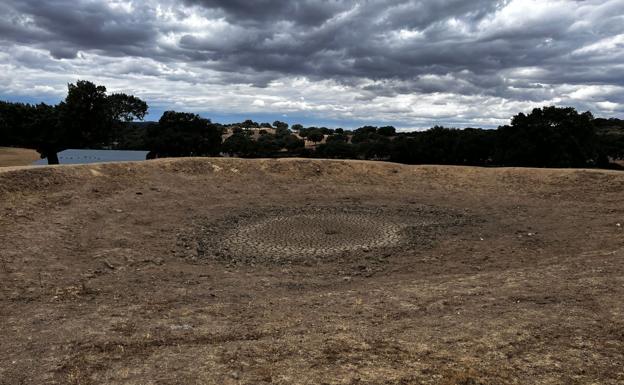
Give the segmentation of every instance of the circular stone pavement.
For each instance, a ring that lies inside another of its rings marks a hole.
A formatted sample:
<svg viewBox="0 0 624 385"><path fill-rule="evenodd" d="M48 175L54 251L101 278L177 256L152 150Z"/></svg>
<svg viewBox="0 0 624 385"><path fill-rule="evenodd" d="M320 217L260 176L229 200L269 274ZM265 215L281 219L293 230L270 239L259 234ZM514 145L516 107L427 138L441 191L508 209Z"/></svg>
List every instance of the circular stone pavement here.
<svg viewBox="0 0 624 385"><path fill-rule="evenodd" d="M203 225L198 242L198 253L200 257L210 256L228 263L295 263L308 261L321 261L328 258L347 258L366 254L389 255L402 248L427 245L435 237L436 229L458 224L461 216L446 211L422 206L397 208L377 207L361 207L331 207L271 208L251 210L247 212L233 215Z"/></svg>

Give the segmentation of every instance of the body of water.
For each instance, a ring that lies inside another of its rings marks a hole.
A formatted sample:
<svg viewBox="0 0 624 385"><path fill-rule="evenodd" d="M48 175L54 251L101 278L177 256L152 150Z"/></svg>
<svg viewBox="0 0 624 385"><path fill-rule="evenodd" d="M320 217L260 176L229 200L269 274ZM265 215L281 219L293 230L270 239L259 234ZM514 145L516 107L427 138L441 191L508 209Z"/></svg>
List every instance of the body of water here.
<svg viewBox="0 0 624 385"><path fill-rule="evenodd" d="M140 161L145 160L149 151L106 150L76 149L69 149L58 153L59 160L60 164L83 164L109 162L130 161ZM47 165L47 159L40 159L33 164L38 165Z"/></svg>

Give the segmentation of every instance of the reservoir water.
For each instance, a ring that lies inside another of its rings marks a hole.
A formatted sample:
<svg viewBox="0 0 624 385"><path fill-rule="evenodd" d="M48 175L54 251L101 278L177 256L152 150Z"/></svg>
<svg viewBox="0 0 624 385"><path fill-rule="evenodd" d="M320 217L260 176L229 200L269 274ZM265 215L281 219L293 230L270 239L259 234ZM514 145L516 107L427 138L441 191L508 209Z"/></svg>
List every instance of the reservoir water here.
<svg viewBox="0 0 624 385"><path fill-rule="evenodd" d="M128 161L139 161L146 160L148 151L113 150L72 149L69 149L58 153L59 160L60 164L83 164L109 162ZM47 159L40 159L33 164L38 165L47 165Z"/></svg>

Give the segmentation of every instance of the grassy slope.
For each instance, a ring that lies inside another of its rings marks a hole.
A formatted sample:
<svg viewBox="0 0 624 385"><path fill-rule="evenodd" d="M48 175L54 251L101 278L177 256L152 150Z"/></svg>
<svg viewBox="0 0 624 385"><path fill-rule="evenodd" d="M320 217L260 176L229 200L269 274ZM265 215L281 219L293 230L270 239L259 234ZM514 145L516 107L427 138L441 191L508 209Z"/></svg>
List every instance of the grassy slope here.
<svg viewBox="0 0 624 385"><path fill-rule="evenodd" d="M30 165L41 157L39 155L35 150L20 148L0 147L0 167L17 166Z"/></svg>

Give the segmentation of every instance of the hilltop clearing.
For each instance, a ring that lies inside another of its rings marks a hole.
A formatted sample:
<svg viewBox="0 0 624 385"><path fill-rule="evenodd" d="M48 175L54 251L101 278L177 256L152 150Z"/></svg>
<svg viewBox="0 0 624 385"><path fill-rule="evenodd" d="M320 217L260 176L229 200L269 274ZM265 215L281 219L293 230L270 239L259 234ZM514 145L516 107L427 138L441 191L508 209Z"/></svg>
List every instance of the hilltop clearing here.
<svg viewBox="0 0 624 385"><path fill-rule="evenodd" d="M591 170L410 166L381 162L284 159L186 158L123 163L8 169L0 172L0 357L0 384L454 384L621 384L624 380L624 224L624 172Z"/></svg>

